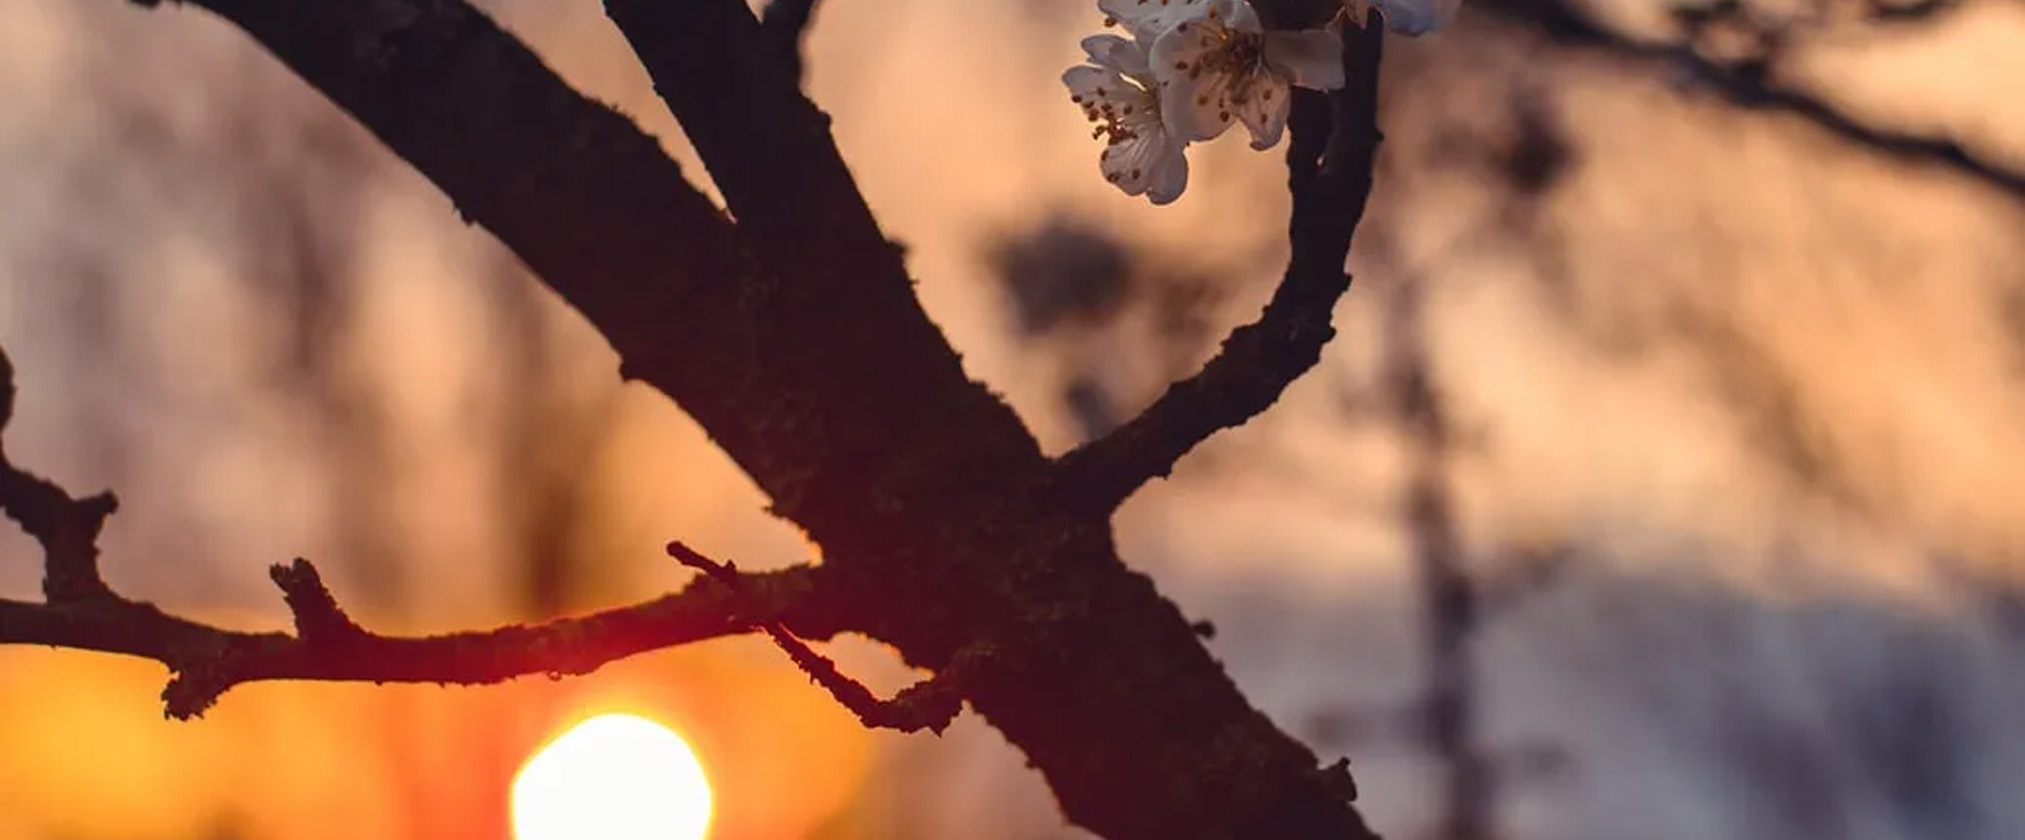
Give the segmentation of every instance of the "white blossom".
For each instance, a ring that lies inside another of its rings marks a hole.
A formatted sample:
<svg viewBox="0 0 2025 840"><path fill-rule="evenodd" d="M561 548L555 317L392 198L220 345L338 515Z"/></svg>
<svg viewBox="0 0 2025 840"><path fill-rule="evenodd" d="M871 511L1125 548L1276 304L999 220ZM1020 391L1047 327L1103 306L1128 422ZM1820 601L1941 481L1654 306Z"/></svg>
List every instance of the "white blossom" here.
<svg viewBox="0 0 2025 840"><path fill-rule="evenodd" d="M1098 161L1104 177L1128 195L1145 195L1153 204L1162 205L1175 201L1186 187L1189 168L1184 153L1186 142L1173 135L1162 116L1159 85L1149 64L1145 42L1111 35L1096 35L1081 42L1090 63L1070 68L1061 77L1073 100L1096 126L1094 136L1107 141Z"/></svg>
<svg viewBox="0 0 2025 840"><path fill-rule="evenodd" d="M1327 27L1303 30L1266 30L1250 0L1097 0L1108 26L1122 26L1129 38L1103 34L1083 41L1088 62L1064 72L1063 81L1095 127L1094 136L1107 141L1099 162L1105 178L1129 195L1144 195L1155 204L1171 203L1185 189L1188 173L1186 146L1222 135L1234 122L1245 125L1253 149L1275 147L1284 135L1294 86L1333 91L1346 84L1340 26L1362 25L1371 8L1380 9L1390 30L1409 35L1425 34L1449 23L1461 0L1342 0L1339 12Z"/></svg>
<svg viewBox="0 0 2025 840"><path fill-rule="evenodd" d="M1341 38L1330 30L1265 31L1256 11L1246 0L1191 0L1172 3L1167 14L1150 18L1153 25L1164 25L1150 52L1164 115L1171 133L1185 142L1211 139L1222 134L1235 121L1242 122L1249 131L1253 148L1262 150L1276 145L1284 133L1292 86L1331 91L1344 85Z"/></svg>
<svg viewBox="0 0 2025 840"><path fill-rule="evenodd" d="M1208 0L1098 0L1098 7L1106 16L1106 24L1122 25L1134 39L1150 46L1172 26L1173 22L1200 9Z"/></svg>

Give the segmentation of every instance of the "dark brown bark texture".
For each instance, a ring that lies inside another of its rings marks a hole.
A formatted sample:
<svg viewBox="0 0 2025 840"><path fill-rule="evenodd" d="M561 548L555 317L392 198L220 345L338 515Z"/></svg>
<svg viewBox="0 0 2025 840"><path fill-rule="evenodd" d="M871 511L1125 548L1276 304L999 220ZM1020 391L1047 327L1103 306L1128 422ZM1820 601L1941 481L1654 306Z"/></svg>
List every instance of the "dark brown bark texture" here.
<svg viewBox="0 0 2025 840"><path fill-rule="evenodd" d="M964 373L960 359L918 304L900 249L883 235L829 134L829 118L801 93L796 63L742 0L606 0L606 11L634 48L726 200L718 209L631 120L569 88L525 46L463 0L186 0L237 25L439 187L467 220L491 232L605 335L622 359L621 375L656 387L692 415L772 499L772 512L801 526L823 550L822 563L768 576L728 576L628 611L586 618L602 648L578 660L556 653L586 629L510 628L459 637L392 640L351 624L304 562L275 571L297 619L297 634L224 634L111 595L75 543L43 543L48 567L89 581L45 592L48 604L0 603L0 640L110 650L162 660L191 693L170 711L192 714L235 683L272 678L488 681L565 662L573 673L636 650L753 629L816 636L861 631L935 674L936 692L954 692L1016 745L1049 782L1068 820L1111 840L1354 840L1375 837L1351 804L1356 792L1345 763L1326 766L1247 702L1174 604L1120 559L1108 522L1114 507L1205 438L1267 409L1332 338L1331 311L1350 284L1342 268L1371 187L1380 30L1346 29L1348 88L1328 95L1298 91L1288 151L1292 257L1282 283L1258 320L1235 330L1212 361L1116 432L1057 460L1045 457L1010 407ZM94 519L77 532L89 550L104 515L50 487L63 508ZM1275 21L1308 16L1297 1L1264 4ZM150 646L121 636L148 627L181 635ZM47 484L0 461L12 485ZM246 656L265 656L266 670L245 668ZM0 504L23 519L11 493Z"/></svg>

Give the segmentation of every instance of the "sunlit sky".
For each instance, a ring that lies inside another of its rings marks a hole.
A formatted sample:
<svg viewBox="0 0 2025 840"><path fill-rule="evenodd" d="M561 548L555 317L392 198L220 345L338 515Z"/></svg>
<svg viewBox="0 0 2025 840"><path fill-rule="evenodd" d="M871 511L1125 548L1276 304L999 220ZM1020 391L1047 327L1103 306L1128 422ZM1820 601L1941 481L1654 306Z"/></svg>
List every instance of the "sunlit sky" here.
<svg viewBox="0 0 2025 840"><path fill-rule="evenodd" d="M536 750L515 776L510 793L514 840L704 840L710 820L713 795L704 769L680 734L647 717L625 713L604 713L576 723Z"/></svg>
<svg viewBox="0 0 2025 840"><path fill-rule="evenodd" d="M1483 549L1574 542L1619 571L1550 596L1492 640L1493 738L1561 740L1597 769L1513 807L1515 822L1562 837L1730 838L1761 830L1712 759L1687 753L1640 714L1715 684L1808 720L1841 684L1790 676L1822 661L1808 615L1854 607L1847 637L1964 663L1950 682L1989 697L2025 696L1981 635L1934 617L1960 611L1926 560L1937 553L2004 574L2020 566L2018 344L1997 303L2025 277L2025 211L1948 173L1900 168L1785 121L1683 96L1651 72L1509 36L1468 15L1454 32L1389 45L1386 170L1328 359L1274 411L1132 502L1118 521L1128 559L1157 571L1189 609L1227 626L1217 650L1263 705L1292 726L1331 702L1394 702L1416 682L1403 538L1388 497L1404 471L1394 428L1341 422L1330 406L1374 368L1390 288L1427 284L1436 369L1456 410L1483 441L1451 465L1469 544ZM565 507L578 519L554 539L581 566L568 606L596 607L654 594L685 579L657 550L675 536L754 568L800 560L809 550L675 407L645 389L620 387L598 337L512 269L492 243L239 35L192 9L145 12L117 0L0 0L0 331L24 390L8 450L81 492L115 486L125 502L106 539L107 571L124 590L233 627L283 627L265 565L307 555L374 627L422 633L516 618L530 513ZM528 680L493 689L266 685L237 690L201 723L162 722L157 666L41 650L0 653L0 838L202 837L223 830L254 838L505 836L512 774L561 727L601 710L640 710L681 732L712 777L718 838L1053 837L1059 820L1017 755L972 719L941 740L866 734L758 639L647 656L586 680ZM977 376L1005 394L1052 449L1074 441L1056 394L1068 363L1015 337L978 253L992 236L1062 210L1123 233L1146 253L1231 278L1224 324L1254 312L1282 253L1280 163L1233 140L1201 149L1187 198L1162 210L1116 196L1095 173L1095 148L1056 80L1096 13L974 0L828 3L811 42L812 86L881 221L908 249L924 300ZM1957 134L2025 167L2025 115L2007 81L2025 76L2025 5L1974 2L1939 34L1840 39L1803 55L1800 69L1857 112ZM501 11L566 76L668 138L680 137L597 5L518 0ZM1548 91L1580 154L1558 190L1521 213L1507 208L1468 149L1500 141L1519 88ZM331 239L334 331L318 394L289 390L297 329L271 285L307 282L277 250L276 191ZM1408 750L1357 754L1366 800L1382 826L1413 825L1425 770ZM1697 319L1740 336L1738 354L1784 376L1783 403L1756 412L1679 325ZM2025 806L1985 789L2025 765L2025 734L2015 725L1982 731L1971 789L2001 826L2025 826ZM1840 490L1825 498L1766 451L1784 417ZM495 362L522 337L530 319L552 366L533 400ZM29 544L0 528L0 591L28 597L38 581ZM1635 669L1656 650L1676 658L1669 683L1594 694L1585 678ZM875 683L898 683L900 669L872 645L849 644L843 662ZM1750 657L1699 636L1689 618L1724 609ZM1145 398L1160 372L1120 360L1112 385ZM567 477L557 497L532 496L512 477L531 467ZM1611 13L1649 25L1656 6L1623 1ZM579 440L510 456L521 436L551 441ZM1561 253L1560 276L1536 259L1543 240ZM1517 212L1533 238L1514 237L1499 221ZM1834 665L1868 680L1886 666ZM1691 582L1649 595L1650 577ZM370 494L345 483L365 463ZM365 428L369 459L348 454Z"/></svg>

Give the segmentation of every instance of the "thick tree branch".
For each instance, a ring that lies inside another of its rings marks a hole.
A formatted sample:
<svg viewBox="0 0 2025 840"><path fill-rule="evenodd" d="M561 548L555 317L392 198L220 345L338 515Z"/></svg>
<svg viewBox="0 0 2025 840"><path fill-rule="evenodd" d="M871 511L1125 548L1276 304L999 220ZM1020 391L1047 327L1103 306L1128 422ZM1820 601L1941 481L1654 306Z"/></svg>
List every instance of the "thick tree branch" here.
<svg viewBox="0 0 2025 840"><path fill-rule="evenodd" d="M769 0L764 9L761 20L763 30L774 47L780 61L785 63L794 79L802 79L804 72L803 42L820 0Z"/></svg>
<svg viewBox="0 0 2025 840"><path fill-rule="evenodd" d="M387 682L494 683L526 674L582 674L632 654L761 629L793 627L801 634L824 638L846 629L818 591L819 570L806 566L756 575L726 571L709 580L700 578L679 592L636 605L533 625L509 625L487 631L420 637L383 636L364 629L345 614L307 560L272 567L271 575L294 616L297 634L239 632L205 625L117 595L100 577L96 564L101 527L115 505L110 493L77 500L51 482L15 467L0 447L0 508L43 546L45 603L0 599L0 644L46 645L142 657L163 663L174 675L162 694L167 714L180 719L200 714L233 686L264 680L298 679ZM13 401L12 367L0 351L0 430L4 430Z"/></svg>
<svg viewBox="0 0 2025 840"><path fill-rule="evenodd" d="M595 320L670 319L658 327L694 329L713 336L703 310L729 301L730 280L742 275L731 223L687 181L657 141L617 112L576 92L550 71L532 51L462 0L295 0L187 0L236 24L440 187L466 218L487 228ZM630 334L612 337L623 352ZM626 309L645 311L626 319Z"/></svg>
<svg viewBox="0 0 2025 840"><path fill-rule="evenodd" d="M994 499L1035 482L1045 465L1037 446L1012 410L964 374L958 358L919 305L899 249L883 235L828 131L829 118L807 99L744 0L606 0L606 12L628 40L704 161L736 221L754 277L743 285L741 304L763 328L763 340L747 347L760 363L762 424L801 430L799 434L773 434L752 458L726 444L774 500L774 510L825 537L841 563L858 553L830 539L877 529L876 521L953 496ZM891 558L888 548L865 545L865 554ZM862 502L870 495L887 503L869 511ZM687 408L687 395L669 392Z"/></svg>
<svg viewBox="0 0 2025 840"><path fill-rule="evenodd" d="M657 32L690 53L671 60L695 64L694 108L676 110L739 218L736 226L688 183L657 142L619 114L571 89L522 44L463 0L185 0L235 23L439 186L467 218L484 226L598 327L622 357L622 374L646 381L681 404L774 500L774 510L817 533L860 532L871 526L855 501L875 493L900 510L911 500L991 491L994 484L1016 485L1039 473L1044 462L1016 414L964 374L959 360L916 301L896 248L881 237L816 113L787 72L761 47L758 23L739 0L637 4L633 12L651 24L628 32ZM954 457L970 465L954 473L925 465ZM672 91L665 73L655 74L665 96Z"/></svg>
<svg viewBox="0 0 2025 840"><path fill-rule="evenodd" d="M1015 414L973 381L916 301L898 249L882 237L817 111L740 0L608 0L607 6L706 162L737 223L714 214L624 120L567 89L520 45L459 0L189 0L233 20L411 161L589 317L624 358L621 371L672 396L823 550L821 616L848 603L850 624L939 676L893 701L946 709L958 693L1044 773L1070 820L1112 840L1362 840L1373 836L1352 804L1356 792L1345 762L1326 765L1249 704L1173 603L1118 558L1108 508L1207 434L1261 411L1327 341L1329 309L1344 290L1347 243L1368 194L1376 127L1377 32L1351 39L1351 90L1332 97L1302 96L1293 126L1294 261L1262 323L1236 333L1204 383L1136 431L1087 485L1058 479ZM346 625L312 593L300 599L329 626ZM790 615L783 636L811 634Z"/></svg>
<svg viewBox="0 0 2025 840"><path fill-rule="evenodd" d="M1732 65L1707 58L1689 42L1646 41L1612 29L1575 4L1561 0L1488 0L1477 7L1534 29L1563 45L1594 50L1626 61L1677 72L1684 70L1693 81L1735 107L1792 115L1835 137L1907 163L1940 166L2018 198L2025 198L2025 171L1971 150L1955 139L1881 127L1868 123L1815 94L1779 81L1765 60ZM1921 17L1945 10L1945 4L1916 6ZM1883 14L1912 15L1912 11Z"/></svg>
<svg viewBox="0 0 2025 840"><path fill-rule="evenodd" d="M749 352L754 327L736 305L736 281L749 274L729 219L689 183L658 142L620 113L569 88L528 48L463 0L186 0L236 25L440 188L465 218L486 228L597 326L631 367L677 398L734 452L745 448L730 418L756 375Z"/></svg>
<svg viewBox="0 0 2025 840"><path fill-rule="evenodd" d="M1344 270L1352 235L1362 217L1371 188L1373 164L1381 136L1376 123L1377 77L1383 26L1345 28L1347 88L1328 96L1297 89L1287 161L1293 205L1290 227L1291 259L1282 280L1259 319L1233 331L1201 372L1175 383L1144 413L1107 435L1063 456L1055 476L1062 491L1097 509L1112 509L1146 481L1167 475L1175 462L1211 434L1243 424L1272 405L1288 385L1318 363L1322 348L1334 335L1333 308L1351 284Z"/></svg>

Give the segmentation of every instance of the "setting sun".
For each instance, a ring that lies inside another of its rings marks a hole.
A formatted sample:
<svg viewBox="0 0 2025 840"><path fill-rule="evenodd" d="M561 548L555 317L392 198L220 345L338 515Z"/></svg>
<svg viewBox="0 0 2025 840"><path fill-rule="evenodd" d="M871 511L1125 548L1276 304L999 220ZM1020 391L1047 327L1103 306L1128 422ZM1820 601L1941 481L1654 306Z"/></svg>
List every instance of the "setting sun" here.
<svg viewBox="0 0 2025 840"><path fill-rule="evenodd" d="M513 782L511 797L513 831L518 840L703 840L712 814L712 794L702 769L690 747L674 732L658 723L630 714L604 714L584 721L542 747L524 766Z"/></svg>

